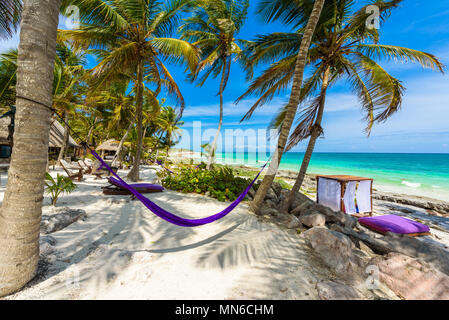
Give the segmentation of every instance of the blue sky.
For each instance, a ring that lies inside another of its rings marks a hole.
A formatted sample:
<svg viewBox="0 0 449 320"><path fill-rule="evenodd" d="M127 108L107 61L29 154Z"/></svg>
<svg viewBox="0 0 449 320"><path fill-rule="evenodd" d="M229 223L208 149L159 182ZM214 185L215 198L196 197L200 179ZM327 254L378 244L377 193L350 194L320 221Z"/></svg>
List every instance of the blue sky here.
<svg viewBox="0 0 449 320"><path fill-rule="evenodd" d="M325 136L317 142L316 152L390 152L449 153L449 78L434 71L426 70L415 64L397 64L385 61L380 63L393 75L401 80L406 89L401 110L386 122L375 126L370 137L366 137L363 131L365 126L357 99L343 83L332 88L329 92L323 125ZM449 8L447 0L426 1L422 0L404 0L400 8L393 11L391 17L381 28L381 43L402 46L424 51L434 54L442 60L445 65L449 65ZM255 99L249 98L235 106L234 102L246 89L248 84L245 80L245 74L238 64L234 64L225 94L225 113L223 130L230 129L265 129L278 109L288 100L289 92L284 92L256 112L251 120L243 123L239 122ZM183 128L192 135L192 122L202 120L202 129L210 129L211 135L217 127L218 121L219 100L217 95L219 79L210 79L203 87L199 88L185 80L184 68L170 67L174 77L179 84L186 102L186 108ZM250 7L249 16L239 38L251 40L255 35L290 30L277 23L269 24L263 23L255 13L257 1L253 0ZM0 51L17 45L18 36L8 41L0 42ZM292 151L304 151L306 143L302 142ZM191 144L185 139L177 146L186 148ZM356 1L361 4L366 2Z"/></svg>

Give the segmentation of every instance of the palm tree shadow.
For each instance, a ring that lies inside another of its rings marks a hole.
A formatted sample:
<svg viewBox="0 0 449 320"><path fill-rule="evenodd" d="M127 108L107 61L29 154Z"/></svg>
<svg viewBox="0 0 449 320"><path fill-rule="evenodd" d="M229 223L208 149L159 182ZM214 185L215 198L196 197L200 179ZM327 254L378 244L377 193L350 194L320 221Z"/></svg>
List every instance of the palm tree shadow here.
<svg viewBox="0 0 449 320"><path fill-rule="evenodd" d="M238 223L229 228L215 235L201 241L187 245L177 247L162 249L146 250L147 252L154 253L171 253L183 251L197 248L211 243L223 237L234 230L239 227L240 223Z"/></svg>

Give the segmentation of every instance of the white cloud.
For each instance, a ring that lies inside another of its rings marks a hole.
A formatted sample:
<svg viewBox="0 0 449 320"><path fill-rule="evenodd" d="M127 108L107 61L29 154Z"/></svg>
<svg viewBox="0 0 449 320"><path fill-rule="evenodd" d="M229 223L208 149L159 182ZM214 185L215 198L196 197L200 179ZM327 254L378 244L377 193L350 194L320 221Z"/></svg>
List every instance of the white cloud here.
<svg viewBox="0 0 449 320"><path fill-rule="evenodd" d="M16 32L11 38L7 39L0 39L0 53L2 53L11 49L13 49L17 48L20 40L20 37L19 32Z"/></svg>
<svg viewBox="0 0 449 320"><path fill-rule="evenodd" d="M184 118L197 117L195 118L212 117L217 117L219 114L219 104L217 103L208 105L192 106L187 106L184 112ZM224 116L230 116L243 117L246 113L258 99L246 99L241 101L237 105L230 101L224 103ZM254 116L259 115L273 115L277 113L281 107L282 107L287 103L287 99L279 97L274 99L269 103L260 107L255 111Z"/></svg>

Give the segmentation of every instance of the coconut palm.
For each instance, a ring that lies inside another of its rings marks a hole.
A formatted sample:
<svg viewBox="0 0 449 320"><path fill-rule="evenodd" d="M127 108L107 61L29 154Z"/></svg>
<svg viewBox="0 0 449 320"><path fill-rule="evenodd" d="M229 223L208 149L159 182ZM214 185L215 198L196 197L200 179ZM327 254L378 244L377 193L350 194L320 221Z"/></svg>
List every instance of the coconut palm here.
<svg viewBox="0 0 449 320"><path fill-rule="evenodd" d="M289 210L295 194L300 189L317 139L323 132L321 124L325 108L326 94L330 86L341 80L346 80L358 96L367 121L366 130L369 134L374 123L384 121L400 109L404 88L400 81L389 74L375 61L380 58L391 59L404 62L417 62L424 67L443 70L441 62L433 55L415 50L389 45L378 44L379 38L378 30L367 28L366 23L368 16L364 7L352 14L353 0L342 0L326 3L310 49L308 59L311 66L310 75L302 87L300 100L304 105L299 114L299 123L291 135L287 151L304 139L310 138L300 171L293 189L284 205L283 210ZM250 58L252 68L263 62L273 61L272 65L255 80L243 97L253 93L262 94L248 113L247 118L260 105L268 101L291 81L295 64L295 56L299 48L302 37L302 29L295 33L277 33L259 37L255 42L253 54ZM268 11L272 9L266 6L263 10L274 16L289 17L284 22L297 26L305 19L308 5L310 10L311 5L305 2L301 5L295 1L284 7L284 11ZM380 10L382 21L388 17L390 11L402 1L374 1ZM274 121L274 125L279 127L286 121L285 108ZM279 0L279 4L286 1Z"/></svg>
<svg viewBox="0 0 449 320"><path fill-rule="evenodd" d="M52 96L54 69L54 63L56 52L56 38L59 14L60 0L23 0L23 7L19 48L18 52L17 87L17 101L16 124L14 136L14 144L8 176L8 181L0 215L0 297L21 289L36 273L39 256L39 235L45 176L47 163L50 123L52 112L41 104L52 106Z"/></svg>
<svg viewBox="0 0 449 320"><path fill-rule="evenodd" d="M135 93L138 140L138 144L133 166L129 176L134 181L139 180L139 168L143 138L143 118L144 82L150 82L155 84L156 97L162 88L166 88L168 93L173 94L181 107L181 115L184 105L184 101L178 86L165 65L166 61L179 64L184 63L193 71L196 67L198 59L198 53L195 47L186 41L171 37L177 25L182 11L186 10L195 4L196 0L172 0L168 1L142 0L68 0L63 3L62 10L69 5L77 5L80 9L81 27L77 30L61 30L61 37L65 39L71 39L76 47L99 49L100 63L93 69L92 74L97 80L94 88L102 86L117 79L121 74L126 74L133 79Z"/></svg>
<svg viewBox="0 0 449 320"><path fill-rule="evenodd" d="M17 49L13 49L1 54L0 55L0 107L2 112L6 110L15 103L15 89L16 83L17 61Z"/></svg>
<svg viewBox="0 0 449 320"><path fill-rule="evenodd" d="M309 48L324 5L325 0L315 0L309 9L301 22L303 33L301 38L299 51L294 55L293 74L293 81L289 103L286 107L285 117L281 128L277 147L275 151L273 159L270 164L268 171L259 187L251 205L252 210L257 214L259 214L260 209L267 193L273 182L279 166L287 141L296 112L301 99L301 90L304 72ZM262 2L260 12L263 12L265 6L271 7L272 14L267 17L268 22L278 17L274 13L278 12L272 6L272 2ZM291 1L282 1L280 0L281 4L288 7ZM251 75L253 69L249 68ZM277 9L282 14L283 10ZM300 4L304 1L298 1Z"/></svg>
<svg viewBox="0 0 449 320"><path fill-rule="evenodd" d="M187 39L201 50L201 60L196 69L190 77L191 82L198 80L198 85L202 86L211 75L215 78L221 75L219 90L220 104L218 129L211 146L207 167L209 169L212 163L223 122L223 93L227 85L230 73L232 61L243 58L241 46L246 45L246 41L235 38L243 26L246 17L249 4L249 0L206 0L193 12L193 16L184 20L184 24L178 29L182 34L182 38ZM203 72L202 76L198 78L201 72Z"/></svg>
<svg viewBox="0 0 449 320"><path fill-rule="evenodd" d="M6 38L11 37L16 30L20 22L21 17L22 5L22 0L2 0L0 3L0 38Z"/></svg>
<svg viewBox="0 0 449 320"><path fill-rule="evenodd" d="M167 153L167 157L169 154L169 149L174 146L179 138L181 130L179 126L183 125L183 122L177 119L175 111L172 107L168 106L169 107L163 107L161 111L160 118L159 116L160 129L163 133L163 145L165 145Z"/></svg>
<svg viewBox="0 0 449 320"><path fill-rule="evenodd" d="M84 76L85 72L84 66L86 62L85 57L86 52L80 51L74 51L68 43L59 43L57 46L57 53L55 65L53 108L60 112L64 117L65 123L69 123L69 116L77 111L75 110L82 108L83 100L83 95L87 89L81 79ZM69 138L69 128L65 125L64 136L60 152L58 157L58 161L63 158L67 150Z"/></svg>
<svg viewBox="0 0 449 320"><path fill-rule="evenodd" d="M84 75L85 52L74 52L67 43L59 43L57 46L57 53L55 61L54 79L53 86L53 107L63 115L67 124L68 122L70 113L73 113L77 107L81 107L82 99L82 94L86 91L80 78ZM0 103L7 105L12 105L15 98L15 89L17 70L17 58L18 52L14 49L0 55L0 65L3 69L0 72ZM69 133L67 128L64 133L63 144L61 148L58 160L62 159L68 145Z"/></svg>

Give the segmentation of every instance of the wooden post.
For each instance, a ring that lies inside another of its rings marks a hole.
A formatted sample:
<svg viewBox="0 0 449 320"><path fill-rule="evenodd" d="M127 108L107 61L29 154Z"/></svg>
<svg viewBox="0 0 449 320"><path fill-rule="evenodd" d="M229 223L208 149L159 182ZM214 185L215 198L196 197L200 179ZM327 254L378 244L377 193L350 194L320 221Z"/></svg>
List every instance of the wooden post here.
<svg viewBox="0 0 449 320"><path fill-rule="evenodd" d="M373 216L373 179L371 179L370 195L371 199L371 209L370 216Z"/></svg>
<svg viewBox="0 0 449 320"><path fill-rule="evenodd" d="M346 182L340 182L341 186L341 190L340 209L343 213L347 213L345 211L344 199L344 195L346 190Z"/></svg>

